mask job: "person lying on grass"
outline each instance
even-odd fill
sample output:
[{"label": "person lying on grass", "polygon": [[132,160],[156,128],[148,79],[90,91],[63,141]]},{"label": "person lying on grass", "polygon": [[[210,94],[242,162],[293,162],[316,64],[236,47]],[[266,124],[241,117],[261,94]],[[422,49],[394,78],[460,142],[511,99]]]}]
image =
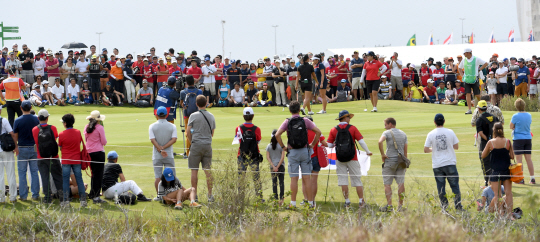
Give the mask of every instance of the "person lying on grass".
[{"label": "person lying on grass", "polygon": [[162,175],[160,183],[158,185],[158,196],[162,197],[163,204],[175,204],[175,209],[182,210],[182,202],[189,199],[191,201],[189,207],[197,208],[202,206],[195,201],[196,197],[195,189],[191,187],[186,189],[182,185],[178,179],[170,168],[165,168]]}]

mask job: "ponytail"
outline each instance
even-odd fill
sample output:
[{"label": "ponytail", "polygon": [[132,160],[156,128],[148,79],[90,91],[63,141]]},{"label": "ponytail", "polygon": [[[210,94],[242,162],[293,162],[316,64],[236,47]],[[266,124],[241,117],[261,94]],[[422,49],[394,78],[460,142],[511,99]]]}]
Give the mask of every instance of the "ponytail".
[{"label": "ponytail", "polygon": [[98,120],[94,119],[95,118],[90,118],[89,121],[89,123],[86,129],[86,131],[89,135],[91,133],[95,130],[95,126],[98,124]]},{"label": "ponytail", "polygon": [[498,137],[502,138],[506,137],[504,135],[504,130],[503,126],[501,122],[498,122],[494,124],[493,129],[493,136],[494,138]]},{"label": "ponytail", "polygon": [[274,151],[277,147],[277,145],[278,143],[276,138],[275,135],[277,132],[277,131],[275,128],[272,133],[272,137],[270,142],[271,142],[272,148]]}]

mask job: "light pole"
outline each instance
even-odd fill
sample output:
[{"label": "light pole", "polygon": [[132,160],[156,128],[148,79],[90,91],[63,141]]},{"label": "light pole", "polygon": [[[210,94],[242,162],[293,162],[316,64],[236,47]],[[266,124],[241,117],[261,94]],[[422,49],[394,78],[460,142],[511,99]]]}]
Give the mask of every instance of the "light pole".
[{"label": "light pole", "polygon": [[224,41],[224,26],[226,22],[225,20],[221,20],[222,26],[222,56],[226,55],[225,54],[224,45],[225,42]]},{"label": "light pole", "polygon": [[462,44],[463,44],[463,40],[465,37],[463,33],[463,23],[465,19],[466,18],[459,18],[462,22],[462,35],[461,36],[462,40]]},{"label": "light pole", "polygon": [[279,27],[278,25],[274,25],[272,26],[275,30],[275,55],[277,55],[277,27]]},{"label": "light pole", "polygon": [[[97,35],[98,33],[98,42],[99,40],[98,45],[98,51],[100,51],[101,50],[100,43],[100,37],[103,32],[96,32]],[[100,52],[96,52],[98,53]]]},{"label": "light pole", "polygon": [[292,51],[293,49],[292,57],[294,57],[294,45],[292,45]]}]

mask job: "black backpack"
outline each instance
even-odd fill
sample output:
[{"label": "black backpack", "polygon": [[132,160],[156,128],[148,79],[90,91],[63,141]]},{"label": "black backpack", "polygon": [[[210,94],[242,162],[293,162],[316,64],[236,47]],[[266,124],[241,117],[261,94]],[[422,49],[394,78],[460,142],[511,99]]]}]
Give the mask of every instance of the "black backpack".
[{"label": "black backpack", "polygon": [[7,152],[12,151],[15,149],[16,145],[12,136],[8,133],[1,134],[3,131],[3,124],[2,126],[3,119],[4,118],[0,117],[0,142],[1,142],[0,146],[2,150]]},{"label": "black backpack", "polygon": [[58,155],[58,145],[56,141],[55,137],[50,125],[45,126],[45,127],[41,125],[38,125],[39,129],[38,138],[38,144],[39,150],[38,148],[39,153],[42,158],[49,158],[54,157]]},{"label": "black backpack", "polygon": [[186,110],[186,116],[188,117],[193,113],[198,111],[198,108],[196,104],[196,101],[198,90],[199,89],[191,90],[188,88],[187,87],[184,91],[186,94],[183,104]]},{"label": "black backpack", "polygon": [[485,123],[488,123],[489,125],[489,134],[483,134],[486,135],[487,139],[488,140],[492,139],[493,133],[493,127],[496,122],[498,122],[498,118],[492,115],[487,116],[490,117],[492,117],[492,121],[490,122],[488,118],[483,116],[480,116],[480,119],[483,119]]},{"label": "black backpack", "polygon": [[137,197],[133,193],[129,193],[126,195],[119,195],[118,198],[118,203],[128,205],[134,205],[136,203]]},{"label": "black backpack", "polygon": [[290,118],[288,123],[287,130],[288,140],[288,144],[294,149],[304,148],[307,144],[308,134],[304,119],[303,117],[293,117],[295,118]]},{"label": "black backpack", "polygon": [[341,162],[347,162],[353,159],[356,153],[356,143],[349,131],[350,126],[352,125],[347,125],[344,129],[340,129],[339,125],[335,127],[338,132],[336,136],[335,145],[336,155],[337,159]]},{"label": "black backpack", "polygon": [[242,141],[240,144],[240,150],[241,154],[244,159],[248,159],[254,161],[258,161],[260,162],[259,158],[260,154],[258,149],[258,145],[255,132],[258,126],[254,126],[250,128],[243,126],[245,125],[240,125],[240,127],[242,134]]}]

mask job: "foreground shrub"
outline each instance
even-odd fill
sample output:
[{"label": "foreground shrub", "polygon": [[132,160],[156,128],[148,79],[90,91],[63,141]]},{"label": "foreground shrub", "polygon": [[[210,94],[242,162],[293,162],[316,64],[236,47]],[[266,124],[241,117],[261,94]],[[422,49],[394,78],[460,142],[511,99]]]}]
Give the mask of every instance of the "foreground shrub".
[{"label": "foreground shrub", "polygon": [[[517,113],[517,110],[514,105],[514,104],[518,97],[513,96],[509,96],[504,98],[500,101],[499,108],[503,111],[516,111]],[[537,96],[535,99],[523,98],[521,98],[525,101],[526,105],[525,110],[528,112],[538,112],[540,108],[540,101]]]}]

